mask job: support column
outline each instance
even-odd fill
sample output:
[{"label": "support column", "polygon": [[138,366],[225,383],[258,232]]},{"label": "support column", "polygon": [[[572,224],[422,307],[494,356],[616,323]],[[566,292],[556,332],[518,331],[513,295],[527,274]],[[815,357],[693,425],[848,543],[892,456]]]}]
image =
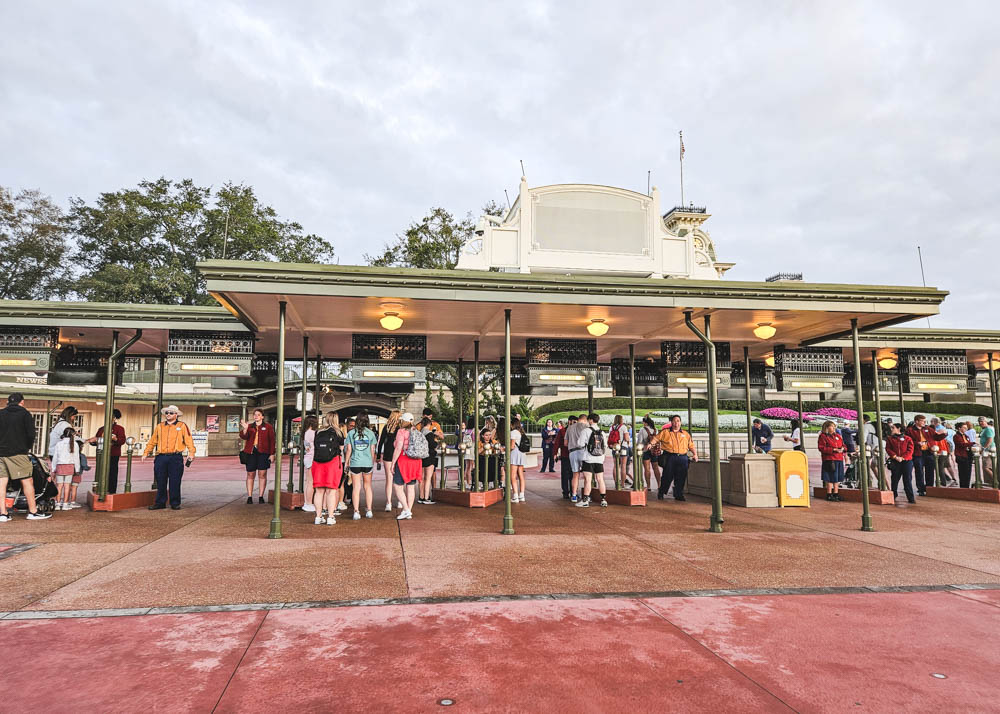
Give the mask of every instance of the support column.
[{"label": "support column", "polygon": [[900,414],[900,425],[902,430],[906,429],[904,391],[902,373],[901,367],[897,356],[897,378],[898,398]]},{"label": "support column", "polygon": [[636,427],[636,407],[634,361],[634,344],[629,344],[629,351],[630,398],[630,407],[631,417],[630,426],[632,430],[632,437],[633,491],[645,491],[645,486],[642,465],[641,455],[636,445],[636,439],[638,431]]},{"label": "support column", "polygon": [[877,354],[877,350],[872,350],[874,391],[873,390],[876,412],[876,433],[878,441],[878,458],[877,481],[879,490],[883,491],[887,490],[885,471],[886,460],[884,442],[882,431],[882,420],[880,404],[880,375]]},{"label": "support column", "polygon": [[113,416],[115,389],[116,365],[116,357],[118,349],[119,332],[115,329],[112,333],[111,347],[107,365],[106,390],[104,404],[103,437],[101,450],[97,463],[97,489],[98,501],[102,502],[106,500],[110,460],[111,437],[113,433]]},{"label": "support column", "polygon": [[270,526],[269,539],[282,539],[282,533],[280,512],[281,504],[281,470],[283,461],[282,450],[284,419],[285,363],[285,345],[286,301],[279,301],[278,335],[277,394],[276,441],[276,451],[274,485],[274,511]]},{"label": "support column", "polygon": [[480,484],[480,457],[479,453],[480,435],[480,423],[479,419],[480,405],[480,367],[479,362],[480,342],[477,338],[474,342],[474,402],[473,407],[475,439],[474,446],[475,451],[473,491],[485,491],[485,483]]},{"label": "support column", "polygon": [[588,385],[588,397],[587,395],[588,403],[588,415],[594,412],[594,385]]},{"label": "support column", "polygon": [[689,431],[693,434],[693,426],[692,391],[690,387],[687,387],[687,423]]},{"label": "support column", "polygon": [[719,448],[718,405],[716,375],[716,353],[715,346],[711,339],[711,320],[709,314],[704,317],[705,332],[700,331],[692,320],[692,310],[684,311],[686,325],[705,344],[708,397],[710,456],[713,474],[713,488],[712,511],[709,531],[717,533],[723,532],[722,494],[721,479],[721,466]]},{"label": "support column", "polygon": [[862,497],[863,510],[861,531],[874,531],[870,510],[868,484],[867,451],[865,441],[863,437],[863,397],[861,379],[861,372],[858,322],[855,318],[851,320],[852,340],[855,380],[856,404],[859,429],[858,448],[859,452],[860,486]]},{"label": "support column", "polygon": [[[512,480],[511,475],[511,439],[510,435],[511,419],[511,357],[510,353],[511,343],[511,309],[507,308],[505,312],[504,391],[505,426],[504,431],[504,451],[506,455],[505,464],[505,511],[502,534],[507,535],[514,535],[514,519],[512,514],[511,501]],[[592,399],[592,387],[590,393]]]},{"label": "support column", "polygon": [[[997,452],[998,441],[998,437],[1000,430],[1000,381],[996,370],[997,358],[991,351],[987,357],[989,377],[991,402],[993,407],[994,441],[994,451]],[[992,467],[992,487],[997,488],[1000,481],[1000,458],[995,455],[991,457]]]},{"label": "support column", "polygon": [[[166,353],[161,351],[158,362],[158,383],[156,404],[154,409],[151,434],[155,433],[156,428],[162,418],[163,400],[163,390],[165,378],[165,369]],[[157,490],[156,476],[154,471],[152,486],[152,490]]]},{"label": "support column", "polygon": [[[464,363],[462,358],[458,358],[457,378],[456,382],[457,394],[454,401],[456,408],[458,419],[458,424],[460,427],[465,418],[464,409]],[[464,454],[460,448],[463,433],[457,434],[456,449],[458,460],[458,475],[460,491],[464,492],[466,489],[464,477]],[[442,462],[442,473],[444,470],[444,462]]]},{"label": "support column", "polygon": [[304,474],[305,470],[304,461],[305,456],[304,433],[304,425],[307,413],[308,381],[308,345],[309,339],[307,335],[303,335],[302,368],[302,401],[299,444],[299,478],[298,493],[304,493]]},{"label": "support column", "polygon": [[314,410],[318,419],[322,422],[321,415],[321,405],[322,385],[321,381],[322,373],[322,357],[318,354],[316,360],[316,365],[314,403]]},{"label": "support column", "polygon": [[805,440],[805,429],[804,414],[802,394],[801,392],[797,392],[797,402],[799,426],[799,444],[803,453],[806,453]]},{"label": "support column", "polygon": [[746,426],[747,430],[748,450],[747,454],[754,453],[754,447],[752,431],[752,413],[751,396],[750,373],[750,366],[749,347],[745,345],[743,349],[744,357],[745,396]]}]

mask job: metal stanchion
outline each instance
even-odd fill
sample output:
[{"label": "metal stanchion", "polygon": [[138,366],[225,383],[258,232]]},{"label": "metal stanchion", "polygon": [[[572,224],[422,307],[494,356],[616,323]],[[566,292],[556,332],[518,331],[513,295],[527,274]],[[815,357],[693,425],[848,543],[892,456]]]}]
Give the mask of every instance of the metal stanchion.
[{"label": "metal stanchion", "polygon": [[982,475],[981,451],[979,446],[974,444],[971,448],[972,459],[975,470],[975,481],[973,487],[979,489],[983,488]]},{"label": "metal stanchion", "polygon": [[127,437],[125,442],[126,446],[127,465],[126,472],[126,477],[124,489],[124,493],[131,493],[131,476],[133,456],[136,443],[134,437]]}]

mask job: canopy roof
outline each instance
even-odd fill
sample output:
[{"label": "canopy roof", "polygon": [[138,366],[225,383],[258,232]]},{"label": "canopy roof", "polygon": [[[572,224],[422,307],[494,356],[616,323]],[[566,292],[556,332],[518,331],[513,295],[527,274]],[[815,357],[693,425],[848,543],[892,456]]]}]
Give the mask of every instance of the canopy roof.
[{"label": "canopy roof", "polygon": [[[987,356],[991,353],[996,357],[1000,357],[1000,331],[936,329],[924,328],[886,328],[859,335],[859,345],[864,352],[863,361],[870,361],[870,351],[876,349],[879,359],[901,349],[960,350],[966,351],[969,364],[981,369],[986,369]],[[846,352],[853,345],[848,337],[821,342],[821,346],[844,347]]]},{"label": "canopy roof", "polygon": [[[627,356],[628,344],[635,344],[637,356],[658,356],[660,340],[697,340],[684,324],[684,310],[692,310],[700,327],[702,315],[712,314],[712,338],[750,347],[754,358],[770,354],[775,344],[793,345],[835,337],[849,329],[853,317],[862,329],[891,325],[936,313],[947,292],[924,287],[718,281],[513,273],[471,270],[441,270],[210,260],[199,265],[212,295],[259,335],[258,351],[277,350],[278,300],[287,301],[287,327],[291,334],[307,334],[310,339],[310,353],[333,359],[350,358],[352,333],[420,334],[427,335],[429,360],[471,359],[474,339],[481,339],[481,359],[498,361],[503,355],[504,309],[512,309],[512,354],[523,354],[526,337],[589,338],[586,328],[592,318],[604,318],[611,330],[598,341],[598,360]],[[379,326],[385,300],[401,303],[402,329],[388,333]],[[778,332],[768,343],[757,339],[751,331],[760,322],[771,322]],[[301,356],[301,341],[288,340],[288,357]]]}]

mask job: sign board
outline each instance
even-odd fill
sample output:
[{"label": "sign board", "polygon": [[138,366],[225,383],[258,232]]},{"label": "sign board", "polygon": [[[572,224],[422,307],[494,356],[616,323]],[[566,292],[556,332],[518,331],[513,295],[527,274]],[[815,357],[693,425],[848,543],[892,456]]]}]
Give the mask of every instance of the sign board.
[{"label": "sign board", "polygon": [[[308,391],[306,400],[306,412],[314,409],[314,394],[312,391]],[[302,412],[302,392],[298,391],[296,398],[296,410]]]},{"label": "sign board", "polygon": [[209,433],[219,433],[220,429],[220,416],[216,414],[206,415],[205,430]]},{"label": "sign board", "polygon": [[226,422],[226,433],[238,433],[240,430],[240,414],[228,414]]},{"label": "sign board", "polygon": [[208,435],[208,431],[194,431],[192,434],[193,441],[195,446],[195,457],[202,457],[207,456]]}]

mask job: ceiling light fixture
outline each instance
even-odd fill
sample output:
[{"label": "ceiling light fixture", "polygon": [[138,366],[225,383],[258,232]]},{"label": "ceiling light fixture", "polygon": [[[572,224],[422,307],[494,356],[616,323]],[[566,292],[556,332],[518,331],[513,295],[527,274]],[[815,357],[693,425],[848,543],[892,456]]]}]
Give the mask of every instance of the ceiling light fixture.
[{"label": "ceiling light fixture", "polygon": [[391,331],[397,330],[403,325],[403,321],[399,314],[403,307],[402,303],[394,302],[383,302],[378,305],[384,312],[383,316],[379,321],[381,326],[385,329]]},{"label": "ceiling light fixture", "polygon": [[758,323],[753,330],[753,334],[758,338],[764,340],[772,338],[776,333],[776,328],[769,322]]},{"label": "ceiling light fixture", "polygon": [[765,362],[766,366],[774,368],[775,364],[775,358],[773,355],[765,358]]},{"label": "ceiling light fixture", "polygon": [[880,368],[887,369],[892,369],[897,366],[898,362],[895,356],[889,355],[878,359],[878,364]]},{"label": "ceiling light fixture", "polygon": [[599,337],[604,335],[610,330],[609,326],[603,318],[593,318],[587,326],[587,330],[592,336]]}]

